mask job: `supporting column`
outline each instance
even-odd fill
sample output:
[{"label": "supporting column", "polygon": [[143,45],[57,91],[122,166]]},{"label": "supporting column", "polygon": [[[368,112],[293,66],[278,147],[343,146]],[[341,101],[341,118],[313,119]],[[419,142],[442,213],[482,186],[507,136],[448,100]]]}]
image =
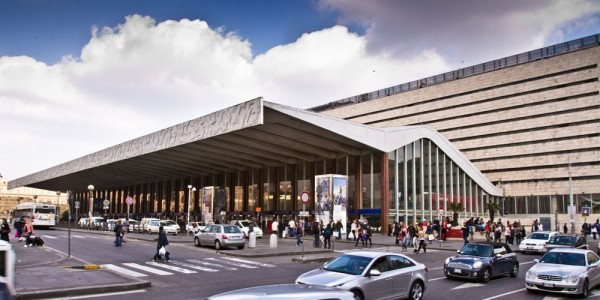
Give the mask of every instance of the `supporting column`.
[{"label": "supporting column", "polygon": [[381,210],[381,228],[382,226],[381,235],[388,235],[389,213],[391,197],[389,191],[389,177],[390,173],[389,170],[388,153],[384,152],[381,156],[381,176],[382,180],[380,180],[381,184],[381,197],[382,201]]}]

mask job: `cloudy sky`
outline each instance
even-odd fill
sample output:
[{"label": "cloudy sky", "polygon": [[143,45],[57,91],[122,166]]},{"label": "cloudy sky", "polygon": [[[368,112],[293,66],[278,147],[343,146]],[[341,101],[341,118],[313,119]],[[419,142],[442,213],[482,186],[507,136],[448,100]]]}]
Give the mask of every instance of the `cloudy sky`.
[{"label": "cloudy sky", "polygon": [[1,0],[0,5],[0,172],[9,181],[164,128],[261,96],[266,100],[299,108],[308,108],[336,100],[561,42],[600,33],[600,1],[591,0],[547,1],[537,0],[527,1],[433,0],[411,1],[379,0],[368,1],[354,0],[241,0],[199,1],[73,0]]}]

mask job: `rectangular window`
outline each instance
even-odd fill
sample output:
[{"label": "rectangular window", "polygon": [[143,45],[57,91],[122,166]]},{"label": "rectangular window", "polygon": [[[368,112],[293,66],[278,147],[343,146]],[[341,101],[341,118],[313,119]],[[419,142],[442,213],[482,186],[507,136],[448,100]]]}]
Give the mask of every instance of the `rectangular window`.
[{"label": "rectangular window", "polygon": [[538,197],[539,207],[539,213],[542,214],[548,214],[552,213],[551,211],[550,202],[551,204],[550,197],[551,196],[540,196]]}]

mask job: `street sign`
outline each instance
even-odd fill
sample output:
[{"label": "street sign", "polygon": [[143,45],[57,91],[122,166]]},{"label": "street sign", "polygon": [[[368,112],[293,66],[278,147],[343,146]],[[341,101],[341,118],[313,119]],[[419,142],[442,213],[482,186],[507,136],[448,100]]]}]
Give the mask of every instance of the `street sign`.
[{"label": "street sign", "polygon": [[104,200],[103,202],[103,206],[108,207],[110,205],[110,201],[108,200]]},{"label": "street sign", "polygon": [[300,211],[298,215],[301,217],[308,217],[309,215],[309,211]]},{"label": "street sign", "polygon": [[126,199],[126,203],[129,205],[132,205],[134,201],[132,197],[128,196]]},{"label": "street sign", "polygon": [[583,217],[589,217],[590,213],[590,207],[582,207],[581,209],[581,213]]},{"label": "street sign", "polygon": [[301,197],[300,197],[302,202],[306,204],[310,200],[310,196],[309,196],[308,192],[303,192],[302,194],[301,192]]},{"label": "street sign", "polygon": [[439,215],[443,215],[444,213],[444,209],[440,208],[439,210],[438,208],[438,213]]},{"label": "street sign", "polygon": [[80,201],[75,201],[75,207],[76,209],[80,208]]}]

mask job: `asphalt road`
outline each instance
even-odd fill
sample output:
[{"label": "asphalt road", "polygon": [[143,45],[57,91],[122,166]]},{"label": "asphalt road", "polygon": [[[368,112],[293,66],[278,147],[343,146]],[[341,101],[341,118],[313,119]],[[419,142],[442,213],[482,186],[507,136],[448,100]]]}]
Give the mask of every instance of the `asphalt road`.
[{"label": "asphalt road", "polygon": [[[147,299],[202,299],[215,294],[241,288],[262,285],[284,283],[293,283],[297,276],[309,270],[320,267],[320,263],[306,264],[292,262],[292,256],[284,256],[261,258],[232,258],[217,254],[213,248],[197,248],[191,243],[171,243],[170,248],[172,262],[167,266],[155,266],[151,261],[156,248],[156,243],[146,241],[130,240],[121,248],[114,248],[112,236],[97,235],[89,233],[78,233],[71,236],[71,255],[91,263],[102,265],[107,268],[116,268],[122,272],[133,271],[130,276],[138,276],[143,275],[142,279],[152,282],[152,288],[106,295],[86,296],[85,299],[130,299],[134,297],[143,297]],[[488,284],[448,279],[443,275],[443,261],[455,253],[441,250],[431,250],[424,254],[406,253],[428,267],[429,284],[425,294],[425,299],[573,299],[577,297],[565,297],[558,295],[528,293],[524,286],[525,273],[534,264],[533,259],[541,257],[533,254],[517,254],[521,266],[518,278],[504,276],[492,279]],[[51,230],[44,231],[37,234],[44,234],[47,247],[67,252],[67,233],[63,231]],[[355,249],[351,244],[336,243],[335,251],[339,253]],[[589,298],[600,298],[600,289],[594,289]],[[386,250],[399,251],[395,247],[374,247],[373,250]],[[590,249],[596,250],[596,243],[589,241]],[[153,270],[161,270],[165,273],[155,274]],[[267,243],[263,238],[256,243]]]}]

